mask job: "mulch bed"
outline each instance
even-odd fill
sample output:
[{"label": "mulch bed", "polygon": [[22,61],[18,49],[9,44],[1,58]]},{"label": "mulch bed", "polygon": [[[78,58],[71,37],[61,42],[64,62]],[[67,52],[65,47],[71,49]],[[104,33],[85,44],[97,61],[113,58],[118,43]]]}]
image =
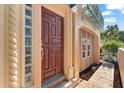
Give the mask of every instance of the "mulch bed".
[{"label": "mulch bed", "polygon": [[113,88],[122,88],[121,78],[120,77],[120,73],[119,69],[118,64],[117,62],[112,62],[114,65],[114,75]]},{"label": "mulch bed", "polygon": [[[85,70],[81,72],[80,73],[80,78],[88,81],[99,67],[100,67],[102,63],[98,63],[100,64],[94,64],[89,67]],[[94,70],[92,70],[92,66],[93,68],[95,65],[96,69]]]}]

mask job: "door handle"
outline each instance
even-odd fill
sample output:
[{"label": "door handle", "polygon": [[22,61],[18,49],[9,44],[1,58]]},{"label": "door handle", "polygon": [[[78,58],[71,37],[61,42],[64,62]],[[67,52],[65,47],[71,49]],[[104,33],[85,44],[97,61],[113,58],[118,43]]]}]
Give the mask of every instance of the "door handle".
[{"label": "door handle", "polygon": [[41,41],[41,53],[42,59],[43,61],[44,52],[43,43]]}]

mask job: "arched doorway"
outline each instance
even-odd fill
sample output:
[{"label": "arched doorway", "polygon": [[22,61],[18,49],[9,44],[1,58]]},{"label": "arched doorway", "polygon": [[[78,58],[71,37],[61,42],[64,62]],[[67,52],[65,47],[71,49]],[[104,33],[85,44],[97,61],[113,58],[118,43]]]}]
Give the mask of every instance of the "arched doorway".
[{"label": "arched doorway", "polygon": [[94,63],[98,63],[99,61],[99,36],[96,32],[89,29],[85,27],[82,27],[80,30],[80,72],[84,70]]}]

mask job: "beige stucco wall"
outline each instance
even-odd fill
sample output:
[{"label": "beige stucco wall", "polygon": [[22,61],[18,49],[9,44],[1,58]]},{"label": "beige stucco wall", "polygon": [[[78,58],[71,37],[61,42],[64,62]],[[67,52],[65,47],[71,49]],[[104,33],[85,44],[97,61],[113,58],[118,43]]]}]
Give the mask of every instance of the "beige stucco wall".
[{"label": "beige stucco wall", "polygon": [[79,78],[80,66],[80,31],[82,20],[81,13],[81,9],[80,5],[77,5],[74,11],[75,13],[75,21],[74,26],[75,24],[74,38],[74,59],[75,73],[75,77],[78,78]]},{"label": "beige stucco wall", "polygon": [[[19,32],[20,31],[20,27],[18,25],[20,21],[19,22],[20,18],[20,15],[19,17],[20,12],[19,7],[15,6],[17,5],[12,6],[14,5],[1,4],[0,7],[0,21],[1,19],[0,26],[1,24],[0,29],[0,44],[1,42],[0,49],[0,69],[1,67],[0,74],[0,87],[18,87],[19,79],[19,69],[21,69],[17,66],[19,66],[19,60],[17,56],[18,56],[19,52],[17,49],[18,48],[19,50],[18,45],[19,41],[17,39],[19,38],[17,33],[15,32],[17,31]],[[18,6],[20,6],[19,4]],[[17,12],[18,10],[18,14]]]},{"label": "beige stucco wall", "polygon": [[6,83],[6,66],[5,63],[6,65],[5,58],[5,20],[4,22],[5,18],[5,10],[4,12],[5,8],[5,5],[0,5],[0,21],[1,19],[0,24],[0,87],[5,87]]},{"label": "beige stucco wall", "polygon": [[124,87],[124,49],[120,48],[118,50],[118,56],[117,54],[118,58],[118,62],[120,74],[123,87]]},{"label": "beige stucco wall", "polygon": [[[41,4],[35,5],[37,4],[33,5],[33,16],[32,14],[33,25],[32,29],[33,33],[33,51],[32,49],[33,55],[33,85],[30,87],[41,87],[42,75],[41,64],[42,60],[41,53],[42,48],[41,47],[41,17],[41,7],[44,7],[55,13],[64,18],[64,73],[66,77],[67,80],[70,80],[74,78],[79,78],[80,66],[81,65],[80,58],[80,30],[82,29],[90,33],[94,36],[94,62],[97,63],[99,62],[99,50],[98,52],[99,46],[99,34],[94,31],[90,25],[84,24],[82,20],[81,11],[81,5],[77,5],[77,9],[74,10],[76,11],[71,11],[68,6],[69,5],[59,4],[54,5],[56,4],[51,5],[45,4],[39,5]],[[13,7],[17,7],[12,5],[8,8],[12,8],[9,10],[5,10],[3,9],[3,5],[0,5],[0,20],[2,20],[0,23],[0,48],[0,69],[1,67],[0,74],[0,87],[9,87],[10,79],[8,70],[6,71],[6,67],[8,67],[7,69],[8,69],[16,71],[18,75],[12,76],[17,77],[14,79],[12,78],[15,83],[12,82],[11,83],[13,87],[20,87],[24,87],[24,70],[25,58],[24,33],[24,17],[25,19],[24,10],[24,5],[18,5],[18,10]],[[13,38],[17,37],[18,42],[16,42],[14,46],[16,46],[18,47],[18,51],[14,51],[18,53],[18,58],[15,62],[14,64],[15,66],[16,65],[18,69],[14,69],[14,66],[13,67],[13,68],[9,68],[11,64],[11,62],[9,62],[9,57],[6,55],[9,55],[9,52],[6,52],[6,46],[8,49],[10,45],[7,40],[8,40],[6,37],[6,31],[10,32],[9,31],[10,29],[5,30],[6,27],[4,28],[5,24],[7,26],[9,24],[13,30],[11,30],[13,33],[17,31],[18,31],[17,34],[11,35],[16,37],[11,37]],[[9,23],[5,23],[6,21],[5,14],[3,14],[3,12],[7,12],[9,13],[7,16],[9,15],[16,19],[18,23],[17,25],[13,27],[11,24],[13,24],[11,23],[16,21],[12,19],[7,19],[7,22]],[[19,15],[14,15],[14,14],[12,11],[14,11]],[[14,81],[16,78],[17,80],[18,81]],[[17,83],[19,84],[16,86],[16,82]],[[9,85],[6,85],[6,81],[7,83]],[[6,79],[5,77],[7,77],[7,81]],[[11,55],[10,55],[10,56],[14,57]],[[4,58],[7,57],[7,59]],[[5,75],[8,74],[8,76]],[[6,44],[7,42],[7,46]]]},{"label": "beige stucco wall", "polygon": [[[73,10],[75,14],[75,27],[74,36],[75,34],[74,39],[75,37],[74,42],[74,56],[75,72],[75,77],[79,77],[79,72],[86,68],[86,65],[82,63],[84,62],[81,61],[81,57],[80,42],[80,31],[82,31],[82,30],[87,32],[91,34],[92,36],[93,34],[93,40],[94,44],[93,45],[93,50],[96,52],[93,52],[93,62],[98,64],[99,62],[99,54],[100,50],[99,52],[100,46],[100,36],[99,32],[98,32],[93,28],[92,24],[91,24],[86,20],[88,19],[82,19],[81,9],[82,9],[80,4],[75,6],[77,7],[73,9]],[[87,63],[91,64],[89,62],[90,58],[88,56],[86,59]]]},{"label": "beige stucco wall", "polygon": [[[0,52],[0,69],[1,67],[0,74],[0,87],[9,87],[24,87],[24,78],[25,72],[24,74],[25,58],[25,51],[24,40],[25,42],[24,34],[25,14],[24,9],[24,5],[4,5],[4,6],[8,8],[6,10],[2,9],[3,7],[3,5],[0,5],[0,19],[2,20],[0,23],[0,41],[1,45]],[[30,87],[41,87],[42,76],[40,75],[42,74],[41,65],[42,60],[41,53],[42,48],[41,47],[41,17],[41,7],[44,7],[55,13],[64,18],[64,62],[64,73],[66,77],[67,80],[71,80],[74,76],[73,77],[74,68],[72,62],[73,58],[73,54],[72,52],[73,48],[72,43],[73,45],[73,31],[72,27],[73,27],[72,21],[73,17],[72,19],[73,12],[71,11],[70,10],[68,5],[61,4],[51,5],[42,4],[44,5],[37,4],[39,5],[34,4],[32,9],[33,9],[32,21],[33,21],[32,31],[33,35],[33,51],[32,49],[33,57],[33,85]],[[4,25],[5,25],[7,29],[4,29]],[[5,77],[6,73],[7,75],[7,80]],[[9,40],[9,39],[13,41],[11,43]],[[12,71],[10,75],[9,70]],[[5,68],[7,69],[5,73]],[[5,81],[6,83],[8,85],[5,85]],[[5,14],[2,12],[6,12]],[[12,49],[9,47],[13,47]],[[11,25],[14,24],[15,26]],[[13,32],[10,34],[8,33]],[[7,51],[7,52],[5,51],[6,49]],[[12,55],[9,54],[13,53],[12,54]],[[17,22],[19,23],[14,23]],[[6,61],[5,59],[6,56]],[[12,64],[11,62],[12,59]],[[9,67],[12,66],[11,68]],[[16,16],[15,14],[16,12]],[[4,18],[5,16],[5,20]]]},{"label": "beige stucco wall", "polygon": [[[24,20],[25,17],[24,12],[24,5],[12,5],[2,4],[4,5],[0,5],[0,21],[1,19],[0,26],[1,24],[0,29],[0,66],[1,70],[0,71],[0,87],[24,87],[24,69],[25,59],[24,61],[25,56],[24,37]],[[40,30],[41,25],[39,20],[40,20],[38,16],[40,16],[40,12],[36,10],[40,9],[39,8],[37,4],[36,6],[33,6],[34,13],[33,14],[33,46],[34,44],[33,49],[33,68],[34,72],[33,77],[33,87],[40,87],[41,81],[41,75],[40,71],[41,71],[40,67],[41,62],[40,59],[41,57],[39,49],[41,48],[40,36],[41,28]],[[23,25],[20,25],[21,24]]]}]

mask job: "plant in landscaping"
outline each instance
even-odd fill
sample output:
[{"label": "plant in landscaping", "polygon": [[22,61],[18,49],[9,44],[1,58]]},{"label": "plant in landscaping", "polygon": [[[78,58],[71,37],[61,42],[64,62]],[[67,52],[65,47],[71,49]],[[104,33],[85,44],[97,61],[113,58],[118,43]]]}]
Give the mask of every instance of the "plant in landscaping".
[{"label": "plant in landscaping", "polygon": [[117,60],[117,54],[118,48],[123,47],[123,45],[122,40],[124,43],[124,32],[123,35],[119,33],[119,30],[118,25],[108,25],[106,31],[105,31],[99,34],[101,34],[101,45],[100,43],[102,50],[103,48],[104,54],[103,58],[107,61],[111,61],[110,62],[114,59],[115,60]]},{"label": "plant in landscaping", "polygon": [[110,61],[112,61],[112,57],[117,57],[117,53],[118,49],[119,48],[123,46],[123,43],[121,41],[115,40],[107,40],[102,44],[102,48],[103,48],[105,52],[108,57],[108,61],[112,62]]},{"label": "plant in landscaping", "polygon": [[124,31],[123,31],[119,33],[119,40],[123,42],[123,48],[124,46]]}]

